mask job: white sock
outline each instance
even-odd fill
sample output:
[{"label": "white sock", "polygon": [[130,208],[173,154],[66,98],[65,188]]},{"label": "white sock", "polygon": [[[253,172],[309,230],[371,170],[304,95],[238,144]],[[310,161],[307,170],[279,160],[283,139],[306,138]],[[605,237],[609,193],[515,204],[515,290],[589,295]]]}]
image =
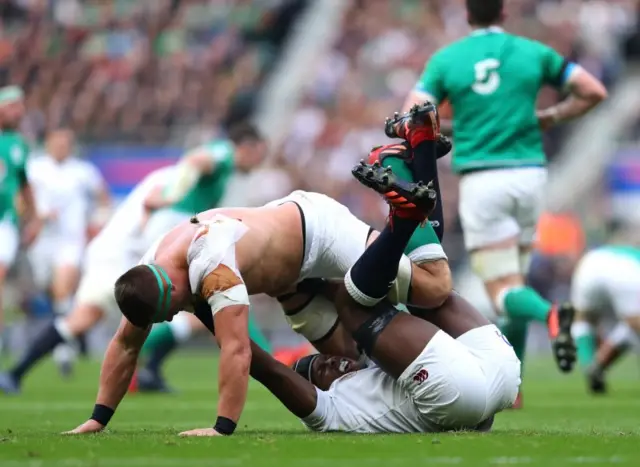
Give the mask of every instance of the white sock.
[{"label": "white sock", "polygon": [[53,305],[55,316],[64,316],[68,314],[71,310],[73,306],[73,298],[66,298],[66,299],[55,301]]},{"label": "white sock", "polygon": [[372,307],[376,305],[380,302],[387,297],[377,298],[370,297],[359,290],[354,283],[351,277],[351,268],[344,277],[344,282],[347,291],[353,300],[362,305],[366,307]]}]

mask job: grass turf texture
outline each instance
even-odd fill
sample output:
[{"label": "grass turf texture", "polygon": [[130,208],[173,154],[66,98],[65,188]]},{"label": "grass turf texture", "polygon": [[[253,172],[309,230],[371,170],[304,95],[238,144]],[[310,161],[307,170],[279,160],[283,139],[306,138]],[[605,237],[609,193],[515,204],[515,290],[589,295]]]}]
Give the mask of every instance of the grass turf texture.
[{"label": "grass turf texture", "polygon": [[442,465],[474,466],[495,465],[559,466],[584,465],[640,465],[640,376],[634,360],[629,359],[611,375],[611,395],[600,397],[588,396],[579,373],[566,377],[556,372],[551,358],[528,362],[525,386],[525,410],[517,412],[506,412],[498,416],[493,434],[358,435],[309,433],[259,384],[252,382],[247,406],[237,434],[229,438],[178,438],[177,433],[182,430],[209,426],[214,422],[216,403],[216,360],[212,357],[184,353],[171,360],[167,374],[180,392],[175,395],[135,395],[126,397],[111,423],[109,432],[97,435],[68,437],[57,433],[76,427],[90,415],[96,391],[99,368],[96,362],[81,362],[72,381],[61,381],[50,361],[38,368],[25,382],[23,395],[16,397],[0,396],[0,466],[107,467],[276,466],[332,467]]}]

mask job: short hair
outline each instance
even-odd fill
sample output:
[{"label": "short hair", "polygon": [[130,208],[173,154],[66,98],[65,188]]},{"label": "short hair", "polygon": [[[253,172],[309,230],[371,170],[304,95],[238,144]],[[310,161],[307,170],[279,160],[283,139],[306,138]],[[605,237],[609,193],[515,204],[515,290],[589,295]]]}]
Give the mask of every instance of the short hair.
[{"label": "short hair", "polygon": [[504,4],[503,0],[466,0],[466,6],[469,16],[469,23],[482,26],[488,26],[499,22],[503,9]]},{"label": "short hair", "polygon": [[237,123],[230,127],[228,134],[229,139],[235,144],[238,144],[249,141],[249,142],[253,141],[257,142],[263,140],[262,136],[259,131],[255,125],[246,121],[244,122]]},{"label": "short hair", "polygon": [[161,285],[152,269],[149,265],[139,265],[130,269],[117,279],[114,289],[115,299],[123,315],[136,327],[145,328],[151,324],[158,310],[158,301],[161,291],[160,289]]}]

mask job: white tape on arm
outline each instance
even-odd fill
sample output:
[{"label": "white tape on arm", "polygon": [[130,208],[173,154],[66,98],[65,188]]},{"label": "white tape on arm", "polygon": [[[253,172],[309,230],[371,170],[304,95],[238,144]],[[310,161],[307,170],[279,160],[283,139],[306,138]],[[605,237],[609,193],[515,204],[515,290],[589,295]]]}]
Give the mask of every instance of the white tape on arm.
[{"label": "white tape on arm", "polygon": [[244,284],[238,284],[226,290],[216,292],[207,300],[211,308],[213,316],[219,311],[227,307],[237,305],[244,305],[248,306],[250,304],[248,292]]}]

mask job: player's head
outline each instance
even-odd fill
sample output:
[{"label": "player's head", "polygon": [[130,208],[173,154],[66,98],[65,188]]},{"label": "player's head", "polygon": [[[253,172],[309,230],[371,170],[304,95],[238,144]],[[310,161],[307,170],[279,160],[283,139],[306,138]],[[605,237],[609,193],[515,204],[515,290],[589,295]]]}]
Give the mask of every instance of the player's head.
[{"label": "player's head", "polygon": [[255,126],[248,122],[242,122],[234,125],[229,129],[228,136],[235,146],[235,165],[237,169],[243,172],[247,172],[257,167],[263,162],[267,152],[267,147],[266,143]]},{"label": "player's head", "polygon": [[116,281],[114,292],[115,298],[122,313],[132,324],[138,327],[145,328],[151,324],[171,320],[183,307],[184,300],[180,299],[179,295],[183,295],[177,289],[164,268],[154,264],[136,266],[125,273]]},{"label": "player's head", "polygon": [[337,379],[351,372],[359,370],[364,368],[364,364],[352,359],[341,357],[331,356],[320,354],[315,354],[300,359],[295,362],[292,367],[295,371],[320,389],[323,390],[328,390],[332,383]]},{"label": "player's head", "polygon": [[61,161],[69,157],[72,153],[75,140],[73,132],[69,129],[62,128],[51,131],[47,136],[46,141],[46,148],[48,153],[55,159]]},{"label": "player's head", "polygon": [[0,128],[7,130],[14,130],[20,125],[25,113],[24,94],[21,88],[17,86],[7,86],[0,88]]},{"label": "player's head", "polygon": [[468,17],[468,21],[471,26],[480,27],[487,27],[492,25],[499,24],[504,20],[504,4],[503,0],[466,0],[466,5]]}]

